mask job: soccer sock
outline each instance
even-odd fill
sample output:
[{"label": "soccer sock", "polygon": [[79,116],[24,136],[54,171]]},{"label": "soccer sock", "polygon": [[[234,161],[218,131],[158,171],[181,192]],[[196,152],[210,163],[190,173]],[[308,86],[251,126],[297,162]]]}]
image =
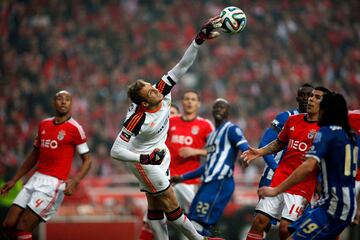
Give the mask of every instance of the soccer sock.
[{"label": "soccer sock", "polygon": [[246,240],[262,240],[263,238],[263,234],[256,233],[249,231],[247,235],[247,236]]},{"label": "soccer sock", "polygon": [[166,213],[166,216],[169,221],[180,231],[187,237],[190,239],[200,240],[204,239],[196,230],[192,223],[189,220],[182,212],[182,210],[179,206],[178,208],[170,212]]},{"label": "soccer sock", "polygon": [[17,239],[18,240],[32,240],[32,233],[30,232],[18,232],[16,233]]},{"label": "soccer sock", "polygon": [[150,227],[153,232],[153,235],[155,239],[168,239],[168,232],[166,223],[166,219],[164,217],[164,212],[159,210],[148,210],[147,217],[148,221],[147,221]]}]

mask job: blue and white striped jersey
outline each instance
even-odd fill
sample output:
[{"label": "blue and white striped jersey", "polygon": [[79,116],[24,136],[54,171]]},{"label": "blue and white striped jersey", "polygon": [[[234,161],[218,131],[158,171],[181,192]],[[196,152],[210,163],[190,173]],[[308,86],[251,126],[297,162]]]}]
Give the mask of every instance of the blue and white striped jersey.
[{"label": "blue and white striped jersey", "polygon": [[308,157],[314,157],[320,165],[323,179],[323,191],[321,199],[316,203],[321,207],[325,208],[328,213],[338,219],[345,221],[350,221],[355,213],[356,204],[355,193],[355,179],[357,168],[357,163],[359,156],[359,149],[360,143],[358,138],[357,140],[357,144],[353,144],[349,139],[345,131],[339,126],[325,126],[320,128],[314,140],[313,145],[306,155]]},{"label": "blue and white striped jersey", "polygon": [[[278,114],[272,122],[271,127],[267,128],[263,136],[260,141],[259,148],[264,146],[275,140],[282,129],[289,116],[300,114],[298,109],[293,109],[291,110],[285,111]],[[285,152],[285,150],[283,150],[275,154],[267,155],[263,156],[265,163],[264,171],[260,182],[259,187],[265,186],[269,186],[274,173],[278,165],[278,164]]]},{"label": "blue and white striped jersey", "polygon": [[233,176],[234,164],[236,160],[237,156],[239,150],[244,151],[248,150],[249,146],[247,141],[244,136],[240,128],[231,122],[227,121],[213,131],[208,137],[206,146],[208,153],[204,171],[202,177],[203,182],[209,182],[215,180],[219,180]]}]

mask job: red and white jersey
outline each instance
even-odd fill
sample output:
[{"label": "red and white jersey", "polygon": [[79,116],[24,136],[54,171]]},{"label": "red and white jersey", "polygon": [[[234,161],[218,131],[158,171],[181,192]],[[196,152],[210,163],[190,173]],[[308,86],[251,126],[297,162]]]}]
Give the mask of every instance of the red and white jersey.
[{"label": "red and white jersey", "polygon": [[[196,117],[196,118],[190,121],[183,120],[181,116],[175,116],[170,118],[169,125],[168,136],[166,142],[166,144],[171,154],[170,171],[171,176],[181,175],[190,171],[197,169],[200,165],[200,156],[192,156],[185,159],[179,156],[179,149],[183,147],[190,147],[198,149],[205,147],[207,137],[214,129],[213,124],[208,120],[200,117]],[[193,179],[183,182],[190,184],[198,184],[201,182],[199,177],[198,179]]]},{"label": "red and white jersey", "polygon": [[39,125],[37,136],[33,145],[39,149],[39,156],[37,168],[38,172],[55,177],[62,180],[66,180],[68,176],[72,163],[74,157],[75,149],[77,150],[79,154],[83,154],[89,152],[89,149],[86,143],[86,135],[81,125],[72,118],[70,118],[66,121],[60,124],[54,124],[54,117],[42,120]]},{"label": "red and white jersey", "polygon": [[[301,114],[295,115],[289,117],[278,137],[280,141],[288,144],[286,151],[277,168],[270,186],[274,187],[278,185],[290,176],[295,169],[302,164],[306,153],[312,145],[313,140],[319,128],[316,122],[310,122],[306,120],[306,114]],[[306,198],[310,202],[311,199],[314,192],[317,181],[317,172],[315,171],[300,183],[285,192],[302,196]]]},{"label": "red and white jersey", "polygon": [[[352,110],[354,111],[349,111],[348,118],[349,116],[349,121],[350,125],[356,133],[360,136],[360,110]],[[360,166],[358,166],[358,169],[356,177],[356,181],[360,181]]]}]

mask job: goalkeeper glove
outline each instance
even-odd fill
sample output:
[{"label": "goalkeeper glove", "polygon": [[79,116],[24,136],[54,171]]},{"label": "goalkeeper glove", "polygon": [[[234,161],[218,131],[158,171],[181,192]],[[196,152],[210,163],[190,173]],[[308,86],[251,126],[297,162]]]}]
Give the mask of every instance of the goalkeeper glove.
[{"label": "goalkeeper glove", "polygon": [[200,45],[201,44],[207,39],[212,39],[217,37],[221,34],[218,32],[213,30],[217,28],[220,28],[222,25],[221,17],[220,16],[216,16],[214,17],[209,19],[201,28],[198,34],[196,35],[195,42]]},{"label": "goalkeeper glove", "polygon": [[141,164],[150,165],[160,165],[162,162],[164,158],[166,153],[164,149],[162,150],[156,148],[149,154],[140,154],[140,162]]}]

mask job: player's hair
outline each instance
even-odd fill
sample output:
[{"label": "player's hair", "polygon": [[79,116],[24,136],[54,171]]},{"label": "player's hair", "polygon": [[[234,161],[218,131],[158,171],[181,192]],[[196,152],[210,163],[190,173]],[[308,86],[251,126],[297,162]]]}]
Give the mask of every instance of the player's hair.
[{"label": "player's hair", "polygon": [[314,88],[311,84],[307,83],[305,83],[301,85],[300,88],[301,88],[307,87]]},{"label": "player's hair", "polygon": [[347,134],[350,140],[354,143],[355,141],[354,134],[351,129],[348,119],[348,111],[347,104],[345,99],[342,94],[336,93],[332,93],[328,94],[325,94],[320,104],[320,113],[321,115],[318,124],[320,126],[327,126],[332,125],[341,126]]},{"label": "player's hair", "polygon": [[180,113],[180,109],[179,108],[176,104],[172,103],[171,102],[171,107],[175,108],[176,109],[178,113]]},{"label": "player's hair", "polygon": [[321,86],[317,86],[313,89],[315,90],[322,91],[324,96],[331,93],[331,91],[325,87]]},{"label": "player's hair", "polygon": [[200,97],[200,95],[198,91],[191,89],[187,89],[189,90],[185,90],[182,95],[182,99],[184,99],[185,94],[188,93],[193,93],[197,95],[199,102],[201,100]]},{"label": "player's hair", "polygon": [[128,94],[128,96],[135,104],[140,105],[142,101],[143,102],[147,100],[139,94],[140,90],[145,86],[145,84],[142,79],[141,81],[140,79],[138,80],[137,80],[133,83],[128,86],[127,96]]}]

